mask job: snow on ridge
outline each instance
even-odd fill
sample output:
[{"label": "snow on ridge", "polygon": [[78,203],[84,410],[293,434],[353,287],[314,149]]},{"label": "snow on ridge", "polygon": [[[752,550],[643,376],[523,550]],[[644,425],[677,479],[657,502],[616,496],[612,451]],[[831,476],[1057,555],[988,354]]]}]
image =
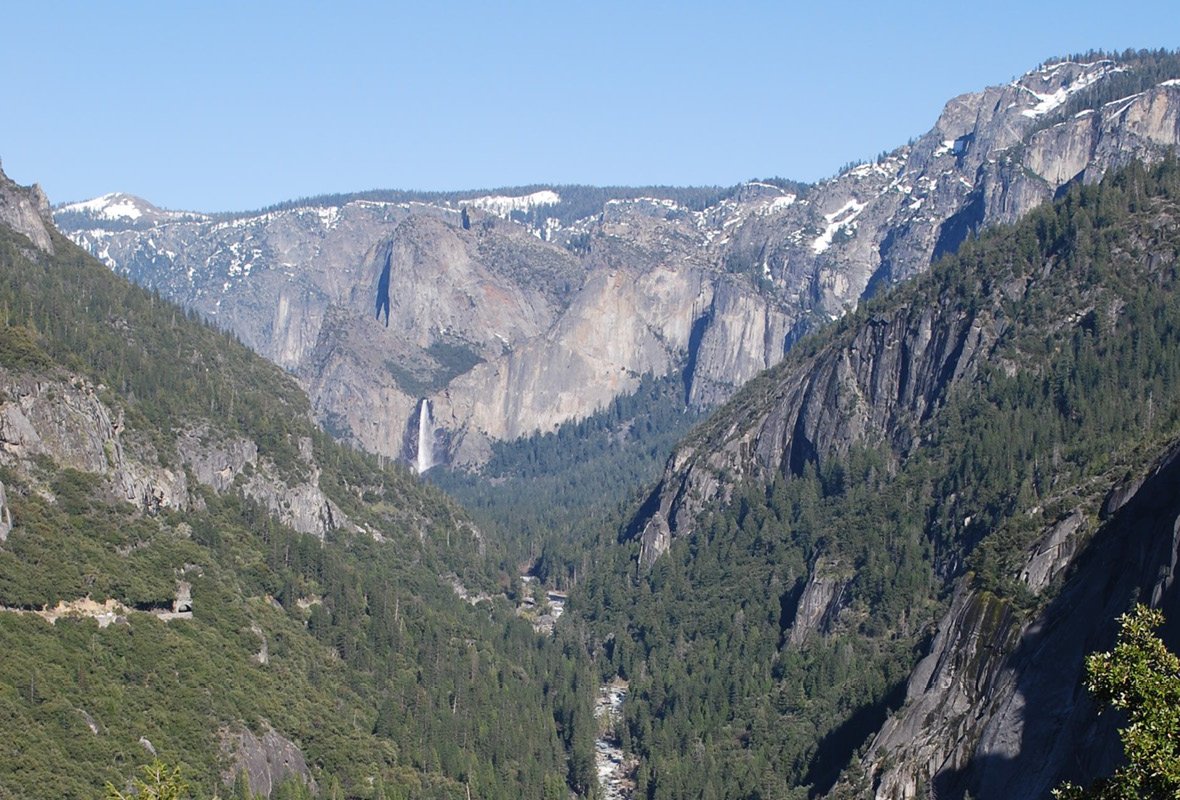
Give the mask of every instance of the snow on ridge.
[{"label": "snow on ridge", "polygon": [[1156,85],[1162,87],[1180,87],[1180,79],[1168,79]]},{"label": "snow on ridge", "polygon": [[[1021,115],[1031,119],[1039,117],[1059,107],[1072,95],[1095,83],[1113,72],[1120,71],[1124,68],[1115,66],[1109,61],[1099,61],[1092,64],[1081,65],[1085,71],[1070,83],[1064,84],[1051,93],[1039,93],[1018,81],[1013,85],[1032,94],[1038,101],[1034,107],[1020,111]],[[1074,62],[1060,62],[1040,74],[1043,81],[1048,81],[1060,67]]]},{"label": "snow on ridge", "polygon": [[789,194],[776,197],[760,209],[762,214],[768,214],[792,206],[796,201],[798,197],[794,194]]},{"label": "snow on ridge", "polygon": [[507,217],[514,211],[528,211],[535,207],[556,205],[561,202],[560,196],[552,190],[542,190],[527,195],[519,196],[484,196],[461,202],[462,204],[486,211],[500,217]]},{"label": "snow on ridge", "polygon": [[106,219],[115,220],[124,218],[134,220],[138,219],[143,216],[142,202],[132,196],[121,193],[109,193],[90,200],[69,204],[59,208],[58,212],[68,212],[83,213]]},{"label": "snow on ridge", "polygon": [[[1118,117],[1137,100],[1145,94],[1144,92],[1139,92],[1107,103],[1102,106],[1103,113],[1108,119]],[[1121,104],[1118,109],[1112,112],[1107,111],[1108,108]]]},{"label": "snow on ridge", "polygon": [[763,188],[776,190],[781,192],[786,190],[776,185],[760,181],[748,181],[745,186]]},{"label": "snow on ridge", "polygon": [[348,205],[354,205],[358,207],[375,207],[379,208],[390,207],[404,207],[408,204],[391,201],[364,199],[357,199],[349,202]]},{"label": "snow on ridge", "polygon": [[1099,60],[1088,62],[1081,62],[1069,60],[1056,61],[1028,74],[1041,76],[1042,80],[1049,80],[1058,71],[1063,67],[1068,66],[1075,66],[1087,69],[1094,67],[1109,71],[1109,68],[1114,66],[1114,61],[1110,59],[1099,59]]},{"label": "snow on ridge", "polygon": [[206,215],[194,212],[169,211],[158,208],[149,202],[133,195],[119,192],[105,194],[89,200],[66,204],[56,208],[53,213],[79,213],[98,219],[114,221],[124,220],[134,222],[140,220],[155,222],[176,220],[189,221],[207,219]]},{"label": "snow on ridge", "polygon": [[635,205],[642,204],[651,205],[675,210],[683,208],[677,202],[671,199],[651,197],[643,196],[645,197],[623,198],[614,198],[608,199],[604,205],[609,206]]},{"label": "snow on ridge", "polygon": [[889,169],[883,164],[873,161],[856,166],[850,170],[845,174],[855,177],[861,178],[875,174],[887,177],[890,175]]},{"label": "snow on ridge", "polygon": [[306,213],[311,212],[317,217],[323,226],[329,228],[333,227],[339,218],[340,210],[339,206],[328,206],[326,207],[317,207],[301,208],[299,212]]},{"label": "snow on ridge", "polygon": [[851,199],[837,211],[824,215],[827,225],[824,232],[812,242],[811,246],[814,253],[818,255],[829,249],[837,232],[843,228],[855,228],[855,220],[866,206],[855,199]]}]

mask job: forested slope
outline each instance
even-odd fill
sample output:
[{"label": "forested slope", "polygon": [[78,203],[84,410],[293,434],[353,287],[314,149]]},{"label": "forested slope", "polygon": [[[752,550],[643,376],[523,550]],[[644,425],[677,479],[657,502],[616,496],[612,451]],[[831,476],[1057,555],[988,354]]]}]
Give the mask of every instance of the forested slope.
[{"label": "forested slope", "polygon": [[[405,471],[337,445],[313,427],[306,398],[288,377],[232,340],[108,271],[53,231],[46,248],[5,226],[0,229],[0,647],[0,798],[94,798],[107,780],[120,785],[154,754],[181,766],[200,798],[235,789],[294,797],[565,797],[569,784],[583,791],[592,783],[590,693],[576,647],[536,635],[501,595],[496,551],[455,504]],[[7,201],[25,192],[0,176]]]},{"label": "forested slope", "polygon": [[[918,280],[864,306],[824,334],[801,342],[784,363],[756,379],[694,433],[670,460],[664,479],[613,547],[613,565],[582,583],[571,604],[598,627],[605,647],[601,671],[631,680],[623,739],[640,757],[639,797],[800,797],[829,790],[857,751],[906,699],[906,685],[953,593],[977,596],[967,621],[988,622],[974,631],[995,649],[973,655],[948,644],[947,662],[991,670],[1058,594],[1076,556],[1099,528],[1104,499],[1149,472],[1180,437],[1180,298],[1180,168],[1174,160],[1150,170],[1135,165],[1092,186],[1074,186],[1059,202],[1032,213],[1023,223],[987,232]],[[970,727],[991,697],[974,695],[965,702],[979,703],[948,736],[970,758],[980,731]],[[936,761],[908,772],[910,791],[931,787],[919,774]],[[1057,761],[1042,766],[1041,781],[1052,777]]]}]

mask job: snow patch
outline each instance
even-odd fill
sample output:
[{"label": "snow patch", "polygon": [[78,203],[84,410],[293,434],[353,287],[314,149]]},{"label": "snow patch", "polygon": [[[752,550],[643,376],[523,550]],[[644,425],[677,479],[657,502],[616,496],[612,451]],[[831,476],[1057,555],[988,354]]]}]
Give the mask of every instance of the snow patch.
[{"label": "snow patch", "polygon": [[493,214],[502,217],[507,217],[514,211],[526,212],[536,207],[558,205],[561,201],[560,195],[552,190],[543,190],[526,195],[513,197],[507,196],[484,196],[465,201],[464,204]]},{"label": "snow patch", "polygon": [[[1110,117],[1118,117],[1137,100],[1144,94],[1142,93],[1137,93],[1123,98],[1106,103],[1103,107],[1103,113]],[[1115,111],[1107,113],[1107,109],[1118,104],[1123,104]]]},{"label": "snow patch", "polygon": [[644,197],[637,197],[630,199],[610,199],[606,201],[605,206],[637,205],[641,204],[664,208],[671,210],[682,210],[681,206],[673,200],[666,198]]},{"label": "snow patch", "polygon": [[890,172],[884,165],[874,162],[863,164],[849,170],[846,174],[854,177],[861,178],[867,177],[873,175],[889,176]]},{"label": "snow patch", "polygon": [[330,206],[326,207],[317,207],[301,208],[297,211],[304,214],[310,213],[315,215],[323,226],[327,228],[333,227],[338,220],[340,215],[340,208],[336,206]]},{"label": "snow patch", "polygon": [[109,193],[90,200],[66,205],[61,207],[58,211],[65,212],[85,213],[97,217],[113,220],[124,219],[136,220],[143,216],[143,211],[137,199],[129,195],[118,193]]},{"label": "snow patch", "polygon": [[811,246],[814,253],[818,255],[829,249],[837,232],[844,228],[850,232],[855,229],[855,220],[866,206],[853,198],[838,210],[832,213],[824,215],[827,225],[823,233],[812,242]]},{"label": "snow patch", "polygon": [[[1034,107],[1020,111],[1022,116],[1034,119],[1052,111],[1063,104],[1072,95],[1092,85],[1113,71],[1110,62],[1099,62],[1095,65],[1099,68],[1083,73],[1071,83],[1064,84],[1054,91],[1047,93],[1039,93],[1021,84],[1015,84],[1036,97],[1038,102]],[[1048,81],[1052,75],[1066,63],[1055,65],[1042,75],[1042,80]]]},{"label": "snow patch", "polygon": [[791,206],[796,202],[797,196],[793,194],[777,197],[771,200],[760,212],[766,214],[773,213]]}]

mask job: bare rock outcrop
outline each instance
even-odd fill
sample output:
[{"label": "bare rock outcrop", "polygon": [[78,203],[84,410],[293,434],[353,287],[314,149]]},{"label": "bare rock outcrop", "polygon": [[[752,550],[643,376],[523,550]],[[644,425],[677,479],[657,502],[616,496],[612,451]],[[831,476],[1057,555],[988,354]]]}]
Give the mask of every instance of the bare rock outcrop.
[{"label": "bare rock outcrop", "polygon": [[[873,740],[861,766],[872,778],[874,796],[883,800],[963,796],[1041,798],[1063,779],[1084,783],[1111,772],[1119,762],[1121,749],[1116,732],[1117,720],[1098,715],[1082,684],[1085,654],[1114,645],[1115,619],[1134,599],[1162,608],[1169,617],[1180,615],[1180,587],[1174,582],[1180,544],[1180,498],[1174,490],[1180,479],[1180,447],[1174,447],[1095,534],[1073,517],[1051,527],[1043,542],[1057,549],[1067,545],[1077,550],[1066,586],[1049,604],[1030,616],[1020,614],[1006,601],[962,585],[940,623],[929,650],[909,679],[905,705],[889,719]],[[1026,575],[1043,559],[1044,546],[1035,546]]]},{"label": "bare rock outcrop", "polygon": [[799,645],[811,635],[828,631],[839,612],[846,587],[850,577],[838,562],[820,559],[814,565],[796,606],[794,620],[787,638],[791,645]]},{"label": "bare rock outcrop", "polygon": [[39,185],[19,187],[0,170],[0,224],[7,226],[27,237],[35,247],[44,252],[52,254],[55,250],[49,231],[52,224],[52,216],[48,199]]},{"label": "bare rock outcrop", "polygon": [[[151,514],[165,509],[187,509],[192,503],[188,475],[217,492],[240,491],[263,506],[280,521],[299,532],[320,536],[347,523],[344,513],[318,487],[320,472],[314,460],[309,439],[300,443],[300,478],[284,477],[273,463],[258,454],[257,444],[243,437],[222,435],[205,427],[179,432],[169,467],[162,466],[153,446],[126,432],[121,413],[112,410],[102,399],[103,388],[78,377],[17,374],[0,371],[0,463],[19,464],[39,456],[48,456],[62,466],[102,476],[111,494]],[[9,516],[0,494],[0,532]]]},{"label": "bare rock outcrop", "polygon": [[0,481],[0,545],[6,540],[12,528],[12,523],[11,512],[8,506],[4,485]]},{"label": "bare rock outcrop", "polygon": [[915,304],[869,320],[839,337],[806,363],[783,369],[753,383],[736,402],[754,406],[748,415],[735,410],[722,416],[702,433],[709,437],[709,447],[698,450],[691,441],[668,463],[663,480],[635,523],[643,542],[643,562],[650,563],[667,548],[671,536],[688,532],[701,508],[744,477],[760,476],[767,479],[782,471],[801,473],[803,465],[841,456],[854,446],[883,444],[900,453],[908,448],[920,422],[953,384],[970,377],[990,353],[1005,325],[985,304],[973,311],[964,310],[942,313],[929,304]]},{"label": "bare rock outcrop", "polygon": [[1092,182],[1132,159],[1157,160],[1180,144],[1180,81],[1168,80],[1116,102],[1071,106],[1134,66],[1102,60],[1049,63],[1009,83],[951,99],[928,133],[882,157],[810,187],[751,182],[704,208],[689,208],[662,196],[609,198],[598,212],[574,221],[543,216],[562,199],[553,190],[514,197],[382,202],[357,198],[215,219],[194,215],[156,215],[125,224],[68,206],[58,216],[74,238],[117,270],[232,329],[247,345],[301,376],[320,419],[334,432],[372,451],[413,462],[417,453],[406,443],[423,397],[431,402],[438,431],[438,462],[478,462],[488,454],[488,441],[518,437],[588,415],[636,386],[643,372],[683,377],[686,402],[701,408],[720,403],[761,370],[776,364],[803,334],[848,312],[879,289],[923,271],[983,226],[1017,219],[1074,181]]},{"label": "bare rock outcrop", "polygon": [[319,487],[320,471],[312,459],[310,440],[301,444],[303,466],[310,470],[302,480],[292,481],[280,476],[278,468],[268,459],[259,456],[257,444],[243,437],[217,435],[205,427],[183,433],[177,445],[178,458],[191,469],[196,480],[220,493],[237,490],[259,503],[278,520],[299,532],[321,537],[345,523],[346,517],[336,504],[329,499]]},{"label": "bare rock outcrop", "polygon": [[233,786],[240,772],[245,773],[251,795],[268,798],[277,786],[287,780],[294,779],[303,783],[315,794],[317,786],[301,750],[297,744],[279,733],[266,724],[260,737],[244,725],[221,731],[221,749],[232,762],[231,767],[222,775],[225,786]]},{"label": "bare rock outcrop", "polygon": [[17,375],[0,370],[0,385],[5,399],[0,403],[0,462],[12,463],[38,456],[49,456],[63,466],[104,476],[115,495],[147,511],[186,508],[189,501],[185,472],[160,466],[152,456],[128,453],[121,414],[111,410],[100,398],[102,388],[80,378],[53,379],[43,376]]}]

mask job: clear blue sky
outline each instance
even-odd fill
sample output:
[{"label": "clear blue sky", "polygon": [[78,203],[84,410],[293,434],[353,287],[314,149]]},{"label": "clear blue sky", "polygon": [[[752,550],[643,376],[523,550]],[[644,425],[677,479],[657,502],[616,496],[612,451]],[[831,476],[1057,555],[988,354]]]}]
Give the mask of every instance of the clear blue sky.
[{"label": "clear blue sky", "polygon": [[646,184],[731,184],[758,176],[822,179],[849,161],[871,157],[929,129],[947,98],[1014,78],[1050,56],[1092,49],[1180,47],[1180,12],[1174,0],[918,2],[613,2],[320,2],[26,2],[6,4],[0,48],[0,158],[7,173],[20,183],[40,182],[54,202],[83,199],[109,191],[129,191],[165,207],[209,211],[255,208],[294,197],[374,188],[453,189],[541,183]]}]

